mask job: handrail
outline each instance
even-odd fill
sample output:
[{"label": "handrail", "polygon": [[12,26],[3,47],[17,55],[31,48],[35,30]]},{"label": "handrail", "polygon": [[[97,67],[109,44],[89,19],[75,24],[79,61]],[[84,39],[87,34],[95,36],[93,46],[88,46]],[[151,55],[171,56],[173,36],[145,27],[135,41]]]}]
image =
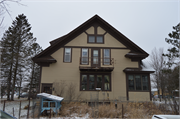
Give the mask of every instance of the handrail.
[{"label": "handrail", "polygon": [[80,57],[79,64],[82,65],[89,65],[89,63],[92,67],[92,65],[96,67],[113,66],[114,68],[114,58],[109,58],[95,57]]}]

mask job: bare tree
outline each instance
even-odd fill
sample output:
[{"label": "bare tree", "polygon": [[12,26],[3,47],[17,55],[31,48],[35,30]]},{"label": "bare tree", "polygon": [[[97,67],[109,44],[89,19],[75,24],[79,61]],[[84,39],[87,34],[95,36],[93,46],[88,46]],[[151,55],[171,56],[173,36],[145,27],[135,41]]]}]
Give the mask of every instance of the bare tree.
[{"label": "bare tree", "polygon": [[53,82],[53,85],[55,94],[56,94],[61,97],[63,97],[63,96],[65,89],[66,85],[64,80],[62,80],[58,82],[57,81]]},{"label": "bare tree", "polygon": [[74,83],[73,85],[72,81],[68,87],[67,91],[69,102],[70,102],[75,99],[76,94],[75,93],[75,87],[76,87]]},{"label": "bare tree", "polygon": [[165,89],[165,84],[166,86],[165,82],[166,82],[164,79],[163,69],[165,68],[164,61],[165,63],[165,57],[162,56],[163,52],[164,54],[163,48],[159,48],[159,49],[154,48],[150,56],[150,62],[149,62],[151,67],[155,70],[155,73],[152,74],[152,81],[154,84],[155,88],[157,88],[158,92],[158,96],[159,94],[159,90],[160,88],[162,92],[162,96]]},{"label": "bare tree", "polygon": [[3,22],[5,17],[4,14],[7,13],[13,22],[13,20],[11,16],[11,14],[9,9],[9,5],[10,1],[12,3],[17,3],[15,4],[26,6],[23,4],[19,2],[22,0],[0,0],[0,27],[1,31],[4,27],[3,26]]}]

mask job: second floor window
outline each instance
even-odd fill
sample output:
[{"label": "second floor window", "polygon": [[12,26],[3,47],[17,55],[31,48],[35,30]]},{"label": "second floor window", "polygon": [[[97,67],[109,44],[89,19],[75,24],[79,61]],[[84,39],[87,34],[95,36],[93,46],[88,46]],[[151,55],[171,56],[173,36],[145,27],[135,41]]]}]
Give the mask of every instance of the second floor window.
[{"label": "second floor window", "polygon": [[81,64],[88,64],[88,48],[82,48],[82,52],[81,55],[82,53],[81,60]]},{"label": "second floor window", "polygon": [[64,62],[71,62],[71,48],[65,48],[64,55]]},{"label": "second floor window", "polygon": [[110,49],[104,49],[104,65],[110,65]]}]

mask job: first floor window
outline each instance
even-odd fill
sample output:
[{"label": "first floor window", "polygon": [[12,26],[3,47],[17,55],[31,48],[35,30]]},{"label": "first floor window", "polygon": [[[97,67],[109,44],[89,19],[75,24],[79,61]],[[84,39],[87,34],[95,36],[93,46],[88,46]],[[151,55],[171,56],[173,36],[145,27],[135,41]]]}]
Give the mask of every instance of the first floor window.
[{"label": "first floor window", "polygon": [[149,90],[149,82],[148,75],[143,75],[133,74],[135,75],[132,74],[130,75],[128,75],[128,86],[129,90],[133,90],[131,91],[135,90],[138,91],[145,90]]},{"label": "first floor window", "polygon": [[128,78],[129,86],[129,90],[134,90],[134,80],[133,75],[129,75]]},{"label": "first floor window", "polygon": [[110,79],[109,75],[105,75],[104,78],[104,90],[110,90]]},{"label": "first floor window", "polygon": [[96,88],[101,88],[101,90],[106,91],[110,91],[111,89],[111,78],[110,76],[112,75],[108,74],[94,74],[88,73],[90,74],[81,74],[81,80],[80,84],[81,82],[80,86],[81,85],[80,89],[83,90],[87,90],[92,91],[94,90],[95,92]]},{"label": "first floor window", "polygon": [[86,90],[87,88],[87,75],[82,75],[82,85],[81,86],[82,90]]},{"label": "first floor window", "polygon": [[71,62],[71,48],[65,48],[64,53],[64,62]]},{"label": "first floor window", "polygon": [[94,90],[95,88],[95,76],[93,75],[89,75],[89,90]]}]

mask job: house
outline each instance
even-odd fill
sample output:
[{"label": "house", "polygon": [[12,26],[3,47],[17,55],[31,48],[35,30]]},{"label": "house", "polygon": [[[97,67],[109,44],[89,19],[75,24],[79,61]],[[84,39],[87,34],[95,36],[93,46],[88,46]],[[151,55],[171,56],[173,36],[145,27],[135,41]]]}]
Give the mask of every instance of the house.
[{"label": "house", "polygon": [[100,17],[96,15],[91,18],[67,34],[54,40],[50,42],[50,46],[33,58],[33,61],[41,66],[40,88],[40,92],[50,93],[51,94],[63,96],[65,100],[83,100],[88,102],[93,100],[104,101],[124,100],[135,101],[151,101],[151,96],[150,73],[154,72],[143,67],[142,60],[146,58],[149,54],[139,47],[125,36]]}]

